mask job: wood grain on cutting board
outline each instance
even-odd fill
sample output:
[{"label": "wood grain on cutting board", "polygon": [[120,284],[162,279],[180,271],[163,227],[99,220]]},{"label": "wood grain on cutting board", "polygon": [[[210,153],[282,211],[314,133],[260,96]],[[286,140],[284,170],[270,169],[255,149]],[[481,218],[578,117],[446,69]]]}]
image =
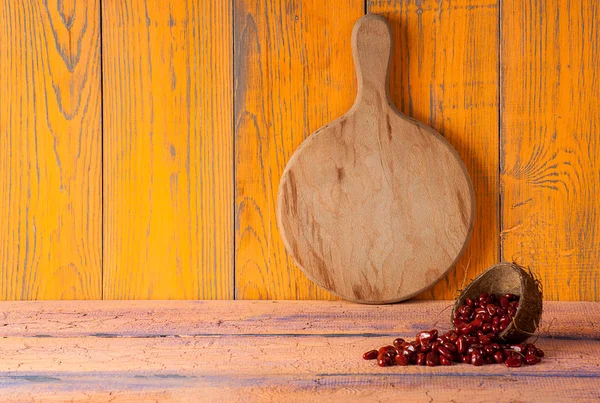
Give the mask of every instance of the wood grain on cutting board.
[{"label": "wood grain on cutting board", "polygon": [[102,297],[101,214],[101,85],[99,1],[66,1],[26,2],[5,0],[0,3],[0,299],[97,299]]},{"label": "wood grain on cutting board", "polygon": [[600,132],[600,81],[598,70],[600,63],[600,8],[597,3],[583,0],[555,2],[505,0],[502,12],[502,139],[501,143],[502,191],[502,236],[503,258],[531,266],[541,276],[545,298],[567,300],[598,300],[600,296]]},{"label": "wood grain on cutting board", "polygon": [[474,191],[465,167],[454,148],[435,130],[399,112],[393,105],[388,95],[392,40],[391,29],[386,19],[378,15],[368,13],[355,23],[352,34],[352,49],[358,86],[355,104],[343,116],[322,126],[301,144],[290,159],[281,178],[277,202],[278,227],[287,250],[303,273],[317,284],[344,299],[367,303],[389,303],[408,299],[429,288],[446,274],[464,251],[472,233],[475,210]]},{"label": "wood grain on cutting board", "polygon": [[233,261],[232,111],[232,61],[231,10],[229,2],[185,1],[103,0],[104,132],[104,297],[108,299],[162,299],[233,298]]}]

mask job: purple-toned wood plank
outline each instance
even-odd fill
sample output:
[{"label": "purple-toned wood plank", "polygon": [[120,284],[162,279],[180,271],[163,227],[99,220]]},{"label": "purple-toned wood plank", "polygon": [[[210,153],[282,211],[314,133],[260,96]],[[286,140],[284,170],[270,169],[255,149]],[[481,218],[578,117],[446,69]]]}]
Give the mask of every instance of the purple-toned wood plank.
[{"label": "purple-toned wood plank", "polygon": [[[68,301],[38,301],[34,302],[0,302],[0,337],[13,336],[49,336],[74,337],[78,336],[123,337],[258,334],[343,334],[364,336],[401,334],[412,335],[424,328],[438,327],[442,329],[450,328],[449,318],[452,301],[413,301],[401,304],[378,306],[356,304],[339,301]],[[600,339],[600,303],[590,302],[546,302],[540,332],[541,337]]]}]

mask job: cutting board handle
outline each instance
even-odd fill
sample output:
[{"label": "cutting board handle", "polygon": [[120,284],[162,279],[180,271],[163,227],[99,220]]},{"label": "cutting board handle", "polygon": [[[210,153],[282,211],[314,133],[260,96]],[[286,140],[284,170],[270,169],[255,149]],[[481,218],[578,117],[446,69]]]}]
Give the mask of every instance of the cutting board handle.
[{"label": "cutting board handle", "polygon": [[389,73],[389,66],[391,57],[392,45],[391,29],[386,19],[378,15],[369,13],[362,17],[355,23],[352,34],[352,47],[357,78],[358,86],[357,101],[364,100],[374,100],[379,99],[383,101],[387,101]]}]

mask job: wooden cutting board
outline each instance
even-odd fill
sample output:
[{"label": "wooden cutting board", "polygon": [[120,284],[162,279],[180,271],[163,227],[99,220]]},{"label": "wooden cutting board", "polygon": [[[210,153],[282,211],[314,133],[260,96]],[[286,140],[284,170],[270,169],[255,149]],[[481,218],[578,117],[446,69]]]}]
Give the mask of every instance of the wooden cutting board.
[{"label": "wooden cutting board", "polygon": [[305,140],[290,159],[280,182],[277,211],[278,224],[285,246],[299,268],[316,284],[345,299],[366,303],[389,303],[407,299],[432,286],[453,266],[464,251],[473,229],[475,203],[472,185],[465,167],[453,147],[435,130],[400,113],[391,102],[388,95],[388,79],[392,40],[389,26],[385,18],[368,13],[355,24],[352,35],[352,47],[358,83],[356,103],[344,116],[322,127]]}]

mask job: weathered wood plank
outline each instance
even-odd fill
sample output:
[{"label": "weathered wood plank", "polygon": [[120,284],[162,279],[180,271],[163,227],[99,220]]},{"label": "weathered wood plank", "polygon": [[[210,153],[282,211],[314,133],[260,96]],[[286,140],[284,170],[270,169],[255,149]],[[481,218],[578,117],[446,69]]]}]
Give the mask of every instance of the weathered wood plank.
[{"label": "weathered wood plank", "polygon": [[104,151],[104,260],[104,299],[216,299],[233,297],[233,197],[232,66],[231,3],[227,1],[187,1],[105,0],[103,4]]},{"label": "weathered wood plank", "polygon": [[497,399],[527,401],[587,401],[599,398],[600,312],[599,303],[546,303],[545,318],[554,318],[549,333],[537,343],[547,354],[540,365],[509,369],[502,365],[479,367],[456,365],[449,367],[395,367],[383,369],[361,359],[362,352],[376,346],[387,344],[396,336],[412,337],[418,329],[431,327],[449,301],[421,301],[385,306],[367,306],[338,301],[132,301],[52,302],[5,302],[0,304],[1,313],[0,398],[39,401],[74,399],[101,401],[221,401],[274,400],[313,401],[317,399],[352,401],[363,399],[392,399],[396,401],[493,401]]},{"label": "weathered wood plank", "polygon": [[[0,337],[81,337],[97,335],[105,337],[135,337],[258,334],[283,335],[353,335],[360,337],[403,334],[410,336],[425,328],[437,327],[441,329],[450,328],[449,319],[452,301],[414,301],[393,305],[377,306],[354,304],[342,301],[329,302],[311,301],[123,301],[67,302],[53,301],[33,302],[0,302]],[[545,337],[566,338],[600,339],[600,303],[584,303],[546,302],[544,306],[544,311],[540,334]]]},{"label": "weathered wood plank", "polygon": [[299,145],[310,133],[347,111],[352,104],[356,92],[350,43],[350,38],[353,25],[364,12],[364,2],[360,0],[302,2],[287,0],[266,1],[252,0],[235,0],[234,4],[235,22],[235,89],[236,235],[236,298],[241,299],[327,299],[333,297],[307,279],[287,255],[276,225],[276,196],[281,175],[288,160]]},{"label": "weathered wood plank", "polygon": [[527,393],[521,397],[539,401],[540,396],[551,398],[578,396],[584,398],[598,397],[600,340],[540,340],[539,345],[548,353],[543,362],[537,366],[509,369],[502,365],[479,367],[460,365],[433,368],[412,366],[381,369],[372,361],[368,362],[360,358],[362,352],[375,346],[389,343],[389,337],[365,338],[336,338],[310,335],[306,337],[264,336],[169,338],[8,338],[3,340],[0,379],[0,394],[30,384],[51,395],[57,392],[94,392],[112,390],[118,397],[122,392],[143,394],[146,389],[165,394],[190,392],[189,388],[209,400],[223,396],[239,399],[248,394],[285,398],[317,396],[321,394],[344,397],[345,393],[376,397],[391,394],[394,388],[402,393],[397,397],[412,400],[433,394],[445,399],[473,397],[471,390],[483,399],[492,399],[507,388],[512,393]]},{"label": "weathered wood plank", "polygon": [[[160,374],[172,372],[200,376],[235,374],[248,376],[295,374],[362,375],[371,373],[419,376],[435,374],[463,376],[481,374],[481,369],[470,365],[454,365],[450,368],[440,367],[433,368],[414,366],[380,369],[374,361],[364,361],[361,354],[368,350],[388,344],[393,340],[388,336],[366,337],[354,334],[342,335],[264,335],[220,335],[188,337],[149,337],[125,338],[103,337],[9,337],[2,340],[2,352],[1,365],[2,371],[15,372],[62,371],[66,373],[78,372],[155,371]],[[600,368],[597,361],[600,356],[600,339],[541,339],[536,342],[547,354],[540,365],[521,367],[517,373],[519,377],[561,377],[587,376],[600,378]],[[487,365],[484,374],[491,377],[514,374],[516,370],[507,368],[503,365]],[[406,334],[400,332],[399,336],[409,336],[414,333]]]},{"label": "weathered wood plank", "polygon": [[91,376],[59,373],[32,373],[27,375],[7,376],[0,375],[0,398],[15,400],[41,402],[55,401],[138,402],[172,401],[177,402],[216,402],[281,401],[304,402],[326,401],[343,402],[383,401],[424,402],[495,402],[499,401],[516,402],[584,402],[595,401],[599,398],[597,378],[581,377],[520,377],[513,375],[490,377],[477,374],[470,376],[442,376],[438,374],[429,376],[389,376],[384,374],[317,376],[288,375],[275,377],[249,376],[220,376],[190,377],[176,373],[163,374],[122,372],[124,373],[96,373]]},{"label": "weathered wood plank", "polygon": [[598,168],[600,156],[600,80],[597,72],[600,61],[600,8],[597,2],[578,0],[554,2],[507,0],[502,2],[502,131],[501,136],[502,198],[502,238],[503,258],[530,266],[541,277],[545,298],[552,300],[600,300],[600,186],[600,172]]},{"label": "weathered wood plank", "polygon": [[422,294],[419,298],[432,299],[450,299],[456,297],[457,291],[464,286],[464,281],[475,277],[491,265],[497,263],[499,256],[498,189],[498,28],[499,8],[497,0],[419,1],[397,0],[368,0],[369,11],[380,14],[389,19],[393,29],[395,47],[392,64],[390,94],[394,102],[401,111],[435,128],[455,147],[468,169],[476,194],[476,215],[474,232],[468,248],[460,261],[436,286]]},{"label": "weathered wood plank", "polygon": [[19,1],[4,0],[0,4],[0,300],[58,299],[100,299],[102,294],[101,175],[101,101],[99,0],[75,0]]}]

